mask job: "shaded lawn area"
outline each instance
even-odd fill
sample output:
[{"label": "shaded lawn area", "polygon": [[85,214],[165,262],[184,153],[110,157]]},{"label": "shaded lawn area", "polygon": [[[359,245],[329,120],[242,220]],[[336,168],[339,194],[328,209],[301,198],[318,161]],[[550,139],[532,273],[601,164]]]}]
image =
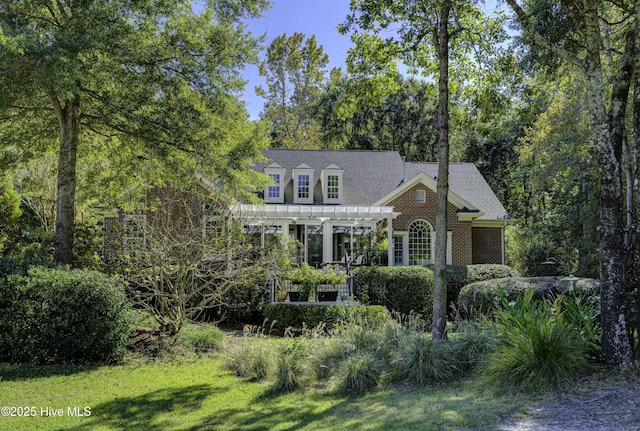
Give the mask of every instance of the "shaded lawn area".
[{"label": "shaded lawn area", "polygon": [[[36,407],[38,414],[34,417],[0,417],[0,429],[23,430],[71,430],[75,431],[104,430],[132,431],[153,430],[323,430],[345,429],[374,430],[400,429],[407,430],[440,430],[491,429],[500,416],[518,413],[528,400],[522,397],[501,397],[477,392],[469,382],[437,387],[414,389],[386,389],[358,396],[346,396],[320,389],[281,395],[273,394],[266,385],[237,378],[222,368],[220,358],[202,357],[133,365],[93,367],[56,366],[11,366],[0,363],[0,406]],[[40,410],[45,407],[64,410],[62,417],[42,416]],[[90,406],[91,416],[71,417],[68,410],[75,407],[81,412]]]}]

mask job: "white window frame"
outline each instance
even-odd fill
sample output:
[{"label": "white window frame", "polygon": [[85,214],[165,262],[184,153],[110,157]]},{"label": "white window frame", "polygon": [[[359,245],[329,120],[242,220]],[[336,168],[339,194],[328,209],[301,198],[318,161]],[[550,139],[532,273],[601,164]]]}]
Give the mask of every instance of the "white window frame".
[{"label": "white window frame", "polygon": [[[295,204],[313,204],[314,200],[314,171],[315,170],[304,164],[303,164],[293,170],[293,200]],[[299,183],[301,176],[308,176],[309,180],[308,187],[308,197],[299,197],[300,189],[300,185]]]},{"label": "white window frame", "polygon": [[[406,266],[408,262],[408,240],[409,238],[408,231],[393,231],[392,238],[394,239],[393,262],[393,266]],[[400,239],[402,246],[402,257],[401,262],[396,262],[395,259],[396,255],[395,244],[395,239]]]},{"label": "white window frame", "polygon": [[[264,169],[266,175],[270,176],[273,181],[275,181],[274,176],[279,176],[279,181],[276,185],[268,184],[265,187],[264,195],[264,199],[266,203],[284,203],[284,182],[285,178],[286,170],[279,165],[273,164]],[[270,190],[274,190],[277,186],[278,190],[278,196],[272,197],[270,195]]]},{"label": "white window frame", "polygon": [[[416,219],[411,222],[408,227],[408,257],[407,261],[408,265],[420,266],[434,262],[434,257],[435,233],[433,227],[433,225],[426,220],[422,219]],[[411,252],[414,247],[412,247],[412,242],[414,238],[412,236],[412,226],[417,223],[424,223],[428,227],[429,233],[429,237],[424,245],[426,253],[425,254],[426,258],[425,261],[419,262],[411,262]]]},{"label": "white window frame", "polygon": [[[341,204],[343,200],[343,170],[334,164],[332,164],[323,170],[322,175],[323,201],[324,204]],[[337,197],[329,197],[330,177],[337,177]]]},{"label": "white window frame", "polygon": [[426,190],[422,189],[424,190],[415,190],[415,202],[419,204],[427,203],[426,202]]}]

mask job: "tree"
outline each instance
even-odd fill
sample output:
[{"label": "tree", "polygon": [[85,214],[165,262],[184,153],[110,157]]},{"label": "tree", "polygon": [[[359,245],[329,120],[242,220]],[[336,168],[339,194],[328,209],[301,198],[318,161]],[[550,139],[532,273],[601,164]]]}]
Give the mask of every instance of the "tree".
[{"label": "tree", "polygon": [[[626,257],[624,227],[624,206],[622,180],[622,144],[624,136],[623,130],[629,88],[631,80],[633,52],[632,35],[624,25],[632,20],[633,5],[624,1],[618,4],[608,3],[605,7],[595,0],[552,2],[556,15],[544,17],[543,23],[550,19],[561,20],[572,31],[556,33],[551,26],[546,33],[539,31],[536,11],[541,4],[535,1],[524,3],[535,9],[528,13],[517,0],[507,0],[523,27],[528,42],[551,53],[555,58],[572,65],[584,76],[593,145],[601,180],[599,233],[602,327],[602,351],[605,364],[622,368],[630,364],[631,352],[626,313],[626,298],[625,267]],[[607,38],[612,35],[611,29],[600,27],[608,24],[607,17],[613,15],[623,28],[618,30],[627,41],[614,66],[614,86],[611,90],[609,104],[607,104],[606,68],[602,60],[602,49]],[[613,57],[613,50],[608,53]]]},{"label": "tree", "polygon": [[20,197],[16,192],[11,181],[0,175],[0,198],[0,252],[4,252],[10,242],[10,237],[14,230],[15,223],[22,214],[20,207]]},{"label": "tree", "polygon": [[272,146],[277,147],[314,149],[319,147],[320,129],[313,116],[313,111],[320,95],[325,80],[326,68],[330,58],[324,53],[322,46],[318,46],[314,35],[306,39],[303,34],[297,32],[289,37],[285,34],[275,38],[267,48],[266,59],[260,64],[259,71],[260,75],[266,78],[267,88],[256,87],[256,93],[266,99],[262,116],[272,124]]},{"label": "tree", "polygon": [[[351,4],[351,13],[342,27],[343,32],[353,29],[357,49],[351,53],[361,52],[365,61],[373,65],[369,68],[370,74],[393,75],[395,61],[399,59],[411,66],[438,77],[438,111],[437,118],[439,166],[437,180],[437,202],[434,289],[434,310],[432,332],[434,339],[446,338],[446,319],[447,309],[446,286],[443,278],[446,262],[449,144],[449,74],[451,53],[453,48],[453,57],[465,72],[470,72],[471,65],[465,62],[468,53],[475,44],[483,54],[487,53],[491,43],[502,32],[495,24],[485,20],[478,8],[472,2],[444,0],[399,2],[354,0]],[[362,64],[358,67],[349,66],[355,70],[367,70]],[[382,38],[381,33],[389,33],[390,37]],[[482,33],[474,32],[482,26]]]},{"label": "tree", "polygon": [[340,111],[342,100],[350,89],[357,86],[348,82],[348,78],[340,77],[331,80],[318,105],[316,116],[321,127],[323,135],[323,146],[333,148],[398,151],[407,161],[435,161],[437,152],[436,113],[436,90],[434,85],[415,79],[406,79],[400,74],[396,78],[397,91],[387,93],[379,103],[368,100],[365,94],[357,98],[358,107],[353,114],[345,118]]},{"label": "tree", "polygon": [[[237,1],[205,1],[199,14],[194,12],[190,0],[145,0],[133,2],[122,0],[14,0],[0,3],[0,120],[6,154],[16,154],[16,148],[30,147],[29,151],[38,154],[39,139],[56,137],[59,141],[56,210],[55,261],[69,263],[72,259],[73,234],[77,179],[77,155],[85,133],[116,141],[139,155],[158,154],[157,161],[174,163],[168,170],[184,172],[198,168],[214,172],[221,177],[237,179],[244,166],[244,157],[259,154],[259,139],[246,123],[247,115],[234,94],[244,85],[237,71],[246,63],[256,60],[257,41],[245,30],[242,19],[258,16],[267,3],[263,0]],[[247,179],[240,188],[250,183]]]},{"label": "tree", "polygon": [[[127,216],[127,222],[121,231],[124,237],[126,254],[118,256],[120,272],[129,286],[129,294],[137,306],[150,312],[162,329],[172,335],[177,334],[185,322],[198,319],[214,310],[223,308],[248,307],[248,302],[259,300],[262,304],[266,296],[266,270],[270,256],[264,254],[259,244],[252,244],[244,234],[242,225],[233,221],[227,199],[221,194],[208,192],[199,184],[189,183],[155,188],[152,195],[154,202],[148,201],[149,208],[143,208]],[[233,298],[246,298],[251,296],[250,300],[238,301]]]}]

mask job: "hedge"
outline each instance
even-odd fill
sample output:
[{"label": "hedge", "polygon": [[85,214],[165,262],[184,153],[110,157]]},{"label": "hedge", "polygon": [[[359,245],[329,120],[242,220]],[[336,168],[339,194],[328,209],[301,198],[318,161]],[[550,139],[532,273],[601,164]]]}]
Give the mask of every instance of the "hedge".
[{"label": "hedge", "polygon": [[[534,299],[548,298],[556,294],[568,293],[571,289],[571,285],[566,277],[534,277],[528,278],[515,277],[490,280],[469,284],[461,290],[458,300],[458,307],[464,317],[471,319],[478,318],[484,315],[490,315],[495,308],[497,297],[502,289],[507,296],[507,300],[513,300],[532,289]],[[576,291],[580,291],[587,295],[591,296],[599,294],[599,281],[587,278],[574,278],[573,287]]]},{"label": "hedge", "polygon": [[71,270],[64,267],[56,268],[32,267],[26,275],[10,275],[6,283],[0,284],[0,334],[0,361],[39,363],[98,363],[115,362],[122,358],[127,347],[129,334],[130,305],[124,293],[124,288],[113,279],[96,271]]},{"label": "hedge", "polygon": [[309,304],[269,303],[265,308],[264,313],[266,318],[271,322],[275,322],[274,327],[281,330],[291,327],[297,329],[301,329],[305,324],[307,328],[313,328],[324,322],[328,328],[332,328],[336,325],[344,321],[354,321],[360,323],[364,323],[373,328],[378,328],[385,324],[389,319],[389,313],[383,306],[346,305],[339,304],[333,305]]},{"label": "hedge", "polygon": [[420,314],[427,321],[431,322],[433,311],[433,273],[430,269],[422,267],[372,267],[358,267],[353,273],[354,286],[356,299],[366,304],[383,305],[392,311],[407,315],[412,312]]}]

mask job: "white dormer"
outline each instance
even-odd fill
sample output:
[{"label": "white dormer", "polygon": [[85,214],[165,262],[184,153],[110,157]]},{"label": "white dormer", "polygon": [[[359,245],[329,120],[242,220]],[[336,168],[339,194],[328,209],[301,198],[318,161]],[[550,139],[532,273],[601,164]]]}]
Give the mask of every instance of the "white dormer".
[{"label": "white dormer", "polygon": [[293,169],[293,200],[295,204],[313,204],[314,174],[314,169],[303,163]]},{"label": "white dormer", "polygon": [[266,203],[284,203],[284,185],[285,169],[280,165],[275,162],[264,168],[264,173],[271,178],[272,184],[266,185],[265,189],[264,198]]},{"label": "white dormer", "polygon": [[343,169],[334,164],[332,164],[323,169],[322,174],[323,204],[341,204],[343,199]]}]

